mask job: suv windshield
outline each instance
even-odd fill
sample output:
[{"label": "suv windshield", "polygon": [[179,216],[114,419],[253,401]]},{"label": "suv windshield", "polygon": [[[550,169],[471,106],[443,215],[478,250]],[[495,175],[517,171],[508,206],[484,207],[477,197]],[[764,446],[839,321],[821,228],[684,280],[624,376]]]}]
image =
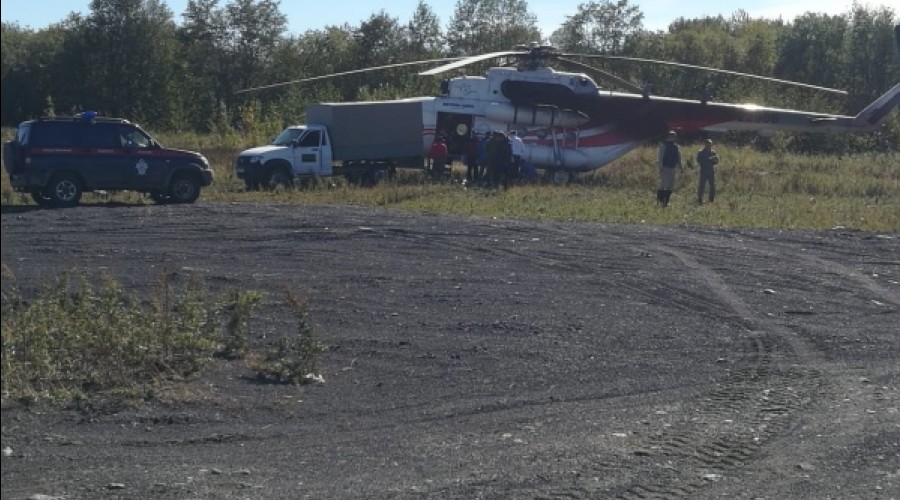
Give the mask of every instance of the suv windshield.
[{"label": "suv windshield", "polygon": [[290,144],[307,130],[304,128],[288,128],[281,132],[275,139],[272,144],[278,146],[285,146]]}]

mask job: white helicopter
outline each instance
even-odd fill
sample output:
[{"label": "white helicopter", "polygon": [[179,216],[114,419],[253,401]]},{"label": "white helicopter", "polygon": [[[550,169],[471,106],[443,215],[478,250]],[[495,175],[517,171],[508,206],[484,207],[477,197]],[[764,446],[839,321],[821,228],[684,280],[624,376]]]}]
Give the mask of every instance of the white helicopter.
[{"label": "white helicopter", "polygon": [[[628,60],[704,70],[804,87],[820,91],[847,94],[839,90],[737,72],[663,61],[610,56],[559,53],[555,48],[534,43],[511,50],[460,58],[418,61],[364,69],[246,89],[242,93],[285,85],[403,66],[453,61],[418,74],[436,75],[486,60],[504,58],[518,61],[514,67],[492,67],[482,76],[458,76],[443,81],[441,96],[408,99],[422,102],[422,154],[426,154],[436,135],[446,137],[451,155],[462,153],[463,142],[473,131],[477,134],[516,129],[526,146],[525,161],[549,173],[554,183],[564,184],[570,181],[573,174],[597,169],[671,130],[720,132],[739,131],[863,132],[876,129],[900,103],[900,83],[895,85],[854,116],[849,116],[739,104],[713,102],[705,98],[694,100],[657,96],[626,80],[574,60],[569,57]],[[583,69],[631,92],[604,91],[588,74],[556,71],[547,65],[551,58]],[[895,31],[900,45],[899,26]]]}]

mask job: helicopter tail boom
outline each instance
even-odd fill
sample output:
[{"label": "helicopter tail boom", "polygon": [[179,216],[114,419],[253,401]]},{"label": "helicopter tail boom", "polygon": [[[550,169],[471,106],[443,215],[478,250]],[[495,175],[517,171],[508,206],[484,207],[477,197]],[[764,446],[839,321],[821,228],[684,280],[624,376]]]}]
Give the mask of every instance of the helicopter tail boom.
[{"label": "helicopter tail boom", "polygon": [[[753,105],[739,105],[715,103],[695,106],[694,122],[680,128],[691,129],[700,129],[713,132],[736,131],[756,131],[764,134],[779,131],[836,133],[845,132],[865,132],[874,130],[883,123],[900,103],[900,84],[897,84],[879,97],[855,116],[849,116],[815,113],[786,109],[766,108]],[[696,117],[708,117],[710,123],[703,125],[696,124]]]},{"label": "helicopter tail boom", "polygon": [[852,126],[856,128],[860,128],[868,130],[873,129],[885,121],[890,114],[900,103],[900,82],[892,88],[870,104],[854,117]]}]

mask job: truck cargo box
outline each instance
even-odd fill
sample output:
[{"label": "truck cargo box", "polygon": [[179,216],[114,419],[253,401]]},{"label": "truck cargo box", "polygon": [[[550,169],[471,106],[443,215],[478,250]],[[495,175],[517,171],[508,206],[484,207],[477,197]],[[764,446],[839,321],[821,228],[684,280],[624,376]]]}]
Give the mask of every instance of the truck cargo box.
[{"label": "truck cargo box", "polygon": [[311,105],[307,110],[306,123],[326,125],[331,138],[334,159],[340,161],[371,160],[417,156],[423,156],[423,103],[431,97],[389,101],[338,103],[323,103]]}]

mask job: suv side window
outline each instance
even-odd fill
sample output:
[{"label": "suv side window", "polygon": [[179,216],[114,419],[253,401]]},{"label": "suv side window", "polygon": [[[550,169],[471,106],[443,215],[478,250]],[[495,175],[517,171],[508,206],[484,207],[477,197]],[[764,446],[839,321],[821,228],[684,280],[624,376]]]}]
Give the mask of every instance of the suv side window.
[{"label": "suv side window", "polygon": [[29,145],[30,138],[31,124],[26,122],[19,126],[17,130],[16,142],[24,147]]},{"label": "suv side window", "polygon": [[119,125],[117,130],[118,140],[123,148],[149,148],[152,144],[152,139],[140,130],[136,128]]},{"label": "suv side window", "polygon": [[106,124],[85,124],[79,127],[79,138],[78,145],[85,148],[108,149],[121,148],[114,126]]},{"label": "suv side window", "polygon": [[73,136],[74,128],[72,122],[66,122],[48,121],[46,122],[36,122],[32,124],[32,128],[30,136],[30,142],[29,146],[35,147],[52,148],[56,147],[61,148],[69,148],[73,146]]}]

